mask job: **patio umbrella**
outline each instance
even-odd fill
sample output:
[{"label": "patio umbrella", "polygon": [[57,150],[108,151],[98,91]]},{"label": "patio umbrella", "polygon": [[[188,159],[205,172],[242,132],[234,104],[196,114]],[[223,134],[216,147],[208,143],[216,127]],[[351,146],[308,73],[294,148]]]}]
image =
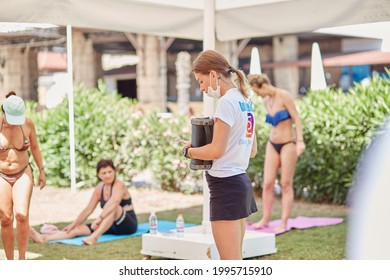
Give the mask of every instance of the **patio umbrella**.
[{"label": "patio umbrella", "polygon": [[314,42],[312,46],[311,65],[311,79],[310,88],[313,90],[321,90],[326,88],[327,87],[326,82],[323,65],[319,46],[317,42]]},{"label": "patio umbrella", "polygon": [[258,48],[254,47],[253,47],[251,51],[250,65],[250,69],[249,73],[252,74],[261,74],[261,66],[259,53]]}]

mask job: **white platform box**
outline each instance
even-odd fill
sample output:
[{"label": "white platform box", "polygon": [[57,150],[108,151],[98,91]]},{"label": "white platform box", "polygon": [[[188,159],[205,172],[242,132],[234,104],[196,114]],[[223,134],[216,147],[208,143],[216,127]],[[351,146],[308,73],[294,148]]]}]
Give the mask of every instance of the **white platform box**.
[{"label": "white platform box", "polygon": [[[175,237],[175,231],[152,234],[146,234],[142,235],[142,245],[141,254],[148,256],[153,256],[177,259],[196,260],[219,259],[219,255],[211,233],[203,233],[203,226],[197,226],[193,227],[185,228],[185,232],[184,237]],[[274,234],[265,233],[247,230],[244,238],[243,247],[243,258],[248,258],[276,253],[275,236]]]}]

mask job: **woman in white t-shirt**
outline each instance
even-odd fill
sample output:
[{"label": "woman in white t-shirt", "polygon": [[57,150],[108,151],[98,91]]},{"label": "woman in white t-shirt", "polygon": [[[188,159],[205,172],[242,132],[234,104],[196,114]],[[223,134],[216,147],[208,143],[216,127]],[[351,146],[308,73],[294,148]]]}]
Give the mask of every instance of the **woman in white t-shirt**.
[{"label": "woman in white t-shirt", "polygon": [[246,217],[257,211],[251,183],[246,173],[250,158],[255,156],[257,152],[257,146],[254,128],[255,122],[252,104],[248,98],[250,93],[250,88],[245,76],[242,71],[236,69],[229,64],[223,55],[213,50],[208,50],[200,53],[194,62],[192,71],[200,86],[200,90],[211,97],[219,99],[214,118],[213,138],[211,143],[201,147],[193,148],[189,142],[183,148],[183,154],[188,158],[204,160],[214,160],[211,169],[206,173],[206,177],[210,191],[210,218],[214,239],[221,259],[242,259],[242,245],[245,232]]}]

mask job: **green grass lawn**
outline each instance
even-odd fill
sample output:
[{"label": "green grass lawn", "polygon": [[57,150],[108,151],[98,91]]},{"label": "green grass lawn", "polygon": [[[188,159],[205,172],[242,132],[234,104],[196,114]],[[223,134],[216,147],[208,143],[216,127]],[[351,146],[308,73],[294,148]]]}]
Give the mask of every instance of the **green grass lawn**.
[{"label": "green grass lawn", "polygon": [[[345,250],[346,244],[347,220],[347,210],[344,206],[321,204],[312,204],[304,202],[295,202],[291,217],[301,216],[338,217],[344,218],[344,222],[338,225],[319,227],[302,230],[293,230],[276,236],[276,243],[277,253],[255,258],[261,260],[340,260],[345,258],[346,254]],[[39,244],[29,241],[28,248],[29,252],[40,254],[42,256],[37,258],[43,260],[60,260],[64,259],[75,260],[127,260],[131,259],[138,260],[143,259],[144,256],[140,254],[141,246],[141,236],[103,243],[99,243],[92,246],[76,246],[60,244]],[[202,217],[202,206],[197,206],[180,210],[184,215],[186,223],[200,224]],[[157,213],[159,220],[168,220],[175,221],[178,211],[173,210]],[[278,219],[280,216],[280,200],[276,200],[273,211],[273,219]],[[138,217],[140,223],[146,222],[148,218],[148,214],[140,214]],[[256,213],[247,219],[253,222],[259,220],[260,214]],[[66,222],[55,224],[61,228],[69,223],[65,221]],[[35,229],[39,230],[39,225]],[[3,248],[1,242],[0,248]],[[152,259],[161,259],[153,257]]]}]

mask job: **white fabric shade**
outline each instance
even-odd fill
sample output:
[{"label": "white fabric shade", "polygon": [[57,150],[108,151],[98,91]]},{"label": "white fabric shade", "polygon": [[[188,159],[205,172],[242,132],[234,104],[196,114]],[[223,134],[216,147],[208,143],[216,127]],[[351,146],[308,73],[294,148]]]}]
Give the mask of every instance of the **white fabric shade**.
[{"label": "white fabric shade", "polygon": [[[1,6],[0,22],[50,23],[60,25],[70,25],[79,27],[158,35],[179,38],[203,40],[203,20],[204,0],[90,0],[74,1],[52,0],[20,0],[16,1],[2,1]],[[390,21],[390,13],[384,13],[383,9],[389,9],[389,2],[385,0],[250,0],[243,1],[236,0],[216,0],[215,23],[215,32],[217,40],[224,41],[247,38],[270,36],[292,33],[308,32],[320,28],[372,22]]]}]

